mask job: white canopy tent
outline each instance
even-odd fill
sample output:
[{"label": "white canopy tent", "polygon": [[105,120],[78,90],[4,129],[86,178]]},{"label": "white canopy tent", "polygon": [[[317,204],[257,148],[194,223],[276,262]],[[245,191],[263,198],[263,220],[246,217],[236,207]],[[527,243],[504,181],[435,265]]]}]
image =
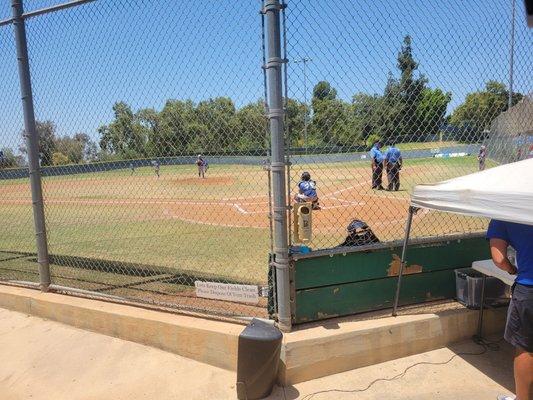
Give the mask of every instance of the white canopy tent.
[{"label": "white canopy tent", "polygon": [[434,184],[424,184],[415,186],[411,198],[400,268],[393,312],[395,316],[398,305],[401,281],[413,215],[418,208],[423,208],[472,216],[492,218],[506,221],[533,225],[533,158],[508,164]]}]

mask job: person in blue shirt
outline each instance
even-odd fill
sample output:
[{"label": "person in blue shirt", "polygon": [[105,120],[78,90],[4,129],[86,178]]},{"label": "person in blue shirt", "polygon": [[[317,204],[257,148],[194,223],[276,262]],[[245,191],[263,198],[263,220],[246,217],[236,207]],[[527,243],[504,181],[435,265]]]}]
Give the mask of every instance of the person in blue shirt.
[{"label": "person in blue shirt", "polygon": [[301,176],[301,180],[298,184],[298,193],[295,195],[294,200],[299,203],[308,202],[312,203],[313,210],[319,210],[320,208],[315,181],[311,179],[311,176],[309,172],[303,172]]},{"label": "person in blue shirt", "polygon": [[[491,220],[486,237],[490,240],[490,247],[492,259],[496,266],[505,271],[517,277],[513,286],[512,296],[508,312],[504,339],[515,347],[514,370],[517,400],[525,400],[532,399],[529,394],[533,392],[533,225],[529,225],[495,220]],[[516,266],[508,259],[508,246],[512,246],[516,252]],[[511,399],[515,397],[501,396],[500,399]]]},{"label": "person in blue shirt", "polygon": [[403,161],[400,150],[393,145],[391,145],[386,152],[384,156],[384,166],[387,173],[388,183],[387,191],[398,191],[400,187],[400,171],[402,167]]},{"label": "person in blue shirt", "polygon": [[372,170],[372,189],[383,190],[382,182],[383,164],[384,158],[383,154],[380,149],[382,145],[380,141],[376,141],[370,151],[371,162]]}]

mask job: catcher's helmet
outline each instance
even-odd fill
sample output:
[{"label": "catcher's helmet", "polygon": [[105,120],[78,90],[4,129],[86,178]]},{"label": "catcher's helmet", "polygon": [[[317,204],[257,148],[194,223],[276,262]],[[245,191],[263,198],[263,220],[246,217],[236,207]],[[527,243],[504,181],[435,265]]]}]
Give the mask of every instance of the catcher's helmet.
[{"label": "catcher's helmet", "polygon": [[353,232],[359,229],[368,229],[368,225],[363,221],[355,219],[351,221],[352,222],[348,225],[347,230],[349,232]]},{"label": "catcher's helmet", "polygon": [[301,179],[304,181],[309,181],[311,178],[311,176],[309,172],[303,172],[301,176]]}]

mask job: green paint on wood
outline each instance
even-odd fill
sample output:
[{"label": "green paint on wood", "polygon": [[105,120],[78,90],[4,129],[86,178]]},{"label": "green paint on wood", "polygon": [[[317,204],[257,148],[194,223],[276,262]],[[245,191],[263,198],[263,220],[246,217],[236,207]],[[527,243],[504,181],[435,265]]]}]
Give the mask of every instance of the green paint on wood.
[{"label": "green paint on wood", "polygon": [[[388,277],[390,265],[394,255],[401,257],[401,247],[377,249],[363,252],[329,255],[312,258],[302,259],[295,261],[295,280],[296,290],[370,280]],[[436,271],[466,267],[470,266],[472,261],[490,258],[488,246],[485,239],[481,237],[472,237],[453,241],[411,246],[408,248],[407,265],[420,265],[423,272]]]},{"label": "green paint on wood", "polygon": [[[392,307],[397,281],[397,277],[389,277],[375,280],[350,283],[296,291],[296,298],[295,323],[301,323],[334,317],[382,309]],[[453,298],[455,294],[455,278],[454,273],[452,269],[425,273],[409,275],[403,277],[400,304],[404,305],[449,298]]]}]

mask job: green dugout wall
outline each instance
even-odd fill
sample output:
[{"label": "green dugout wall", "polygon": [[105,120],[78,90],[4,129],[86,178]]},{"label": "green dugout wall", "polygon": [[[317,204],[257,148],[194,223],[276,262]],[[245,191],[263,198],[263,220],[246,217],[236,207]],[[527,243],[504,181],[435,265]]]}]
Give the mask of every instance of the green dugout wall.
[{"label": "green dugout wall", "polygon": [[[396,286],[401,254],[401,242],[394,242],[385,248],[383,244],[362,247],[354,251],[347,252],[346,248],[314,252],[303,255],[293,255],[292,262],[293,303],[292,308],[293,323],[296,324],[392,307]],[[444,242],[442,238],[431,240],[427,239],[413,240],[408,249],[405,273],[402,283],[400,305],[414,304],[443,299],[455,298],[455,269],[469,267],[473,261],[490,258],[489,247],[483,235],[466,237],[448,237]]]}]

